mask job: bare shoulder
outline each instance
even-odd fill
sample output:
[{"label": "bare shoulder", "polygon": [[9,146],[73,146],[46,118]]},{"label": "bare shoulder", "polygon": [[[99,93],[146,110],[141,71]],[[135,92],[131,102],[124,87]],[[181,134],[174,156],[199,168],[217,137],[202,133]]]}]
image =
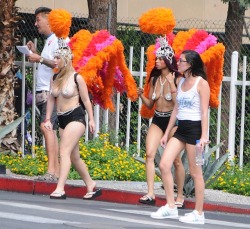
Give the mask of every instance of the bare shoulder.
[{"label": "bare shoulder", "polygon": [[208,81],[204,79],[201,77],[199,84],[201,87],[209,87]]},{"label": "bare shoulder", "polygon": [[[84,77],[80,74],[78,72],[76,76],[76,81],[80,83],[85,83]],[[76,74],[76,73],[75,72],[75,74]]]},{"label": "bare shoulder", "polygon": [[178,85],[181,80],[181,79],[184,77],[180,75],[176,77],[176,84]]}]

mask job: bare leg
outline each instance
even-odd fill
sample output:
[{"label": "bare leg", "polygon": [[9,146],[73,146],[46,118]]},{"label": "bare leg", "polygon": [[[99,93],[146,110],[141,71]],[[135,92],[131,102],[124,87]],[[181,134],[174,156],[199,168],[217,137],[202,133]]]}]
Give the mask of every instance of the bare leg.
[{"label": "bare leg", "polygon": [[78,172],[82,179],[86,185],[87,189],[87,192],[92,192],[96,185],[96,182],[91,178],[86,165],[82,159],[80,158],[79,149],[79,144],[77,144],[74,149],[71,155],[71,160],[75,168]]},{"label": "bare leg", "polygon": [[167,202],[170,208],[174,208],[175,207],[174,190],[174,183],[173,176],[171,170],[171,168],[176,157],[177,157],[184,147],[184,144],[175,138],[171,138],[168,142],[161,159],[160,166],[161,173]]},{"label": "bare leg", "polygon": [[175,172],[177,188],[177,195],[176,202],[178,202],[182,203],[184,199],[183,194],[183,190],[185,178],[185,172],[184,167],[181,160],[180,153],[174,161]]},{"label": "bare leg", "polygon": [[44,125],[45,124],[41,123],[40,127],[45,139],[45,143],[46,151],[48,158],[48,173],[49,173],[56,176],[57,178],[59,175],[59,169],[58,148],[58,140],[56,135],[56,131],[47,130],[44,126]]},{"label": "bare leg", "polygon": [[190,174],[194,181],[195,193],[195,201],[196,199],[195,206],[195,210],[196,210],[200,213],[198,214],[202,214],[203,210],[204,196],[204,191],[205,187],[203,175],[201,166],[197,166],[195,163],[195,157],[194,150],[195,152],[195,147],[196,146],[187,144],[187,148],[186,146],[188,156],[188,160],[189,164]]},{"label": "bare leg", "polygon": [[53,192],[60,193],[64,192],[64,187],[70,170],[71,164],[71,155],[73,151],[78,145],[78,143],[80,138],[83,134],[85,129],[84,125],[78,122],[70,122],[65,128],[64,130],[60,129],[60,137],[61,141],[60,142],[60,174],[57,186],[55,191]]},{"label": "bare leg", "polygon": [[[178,202],[182,203],[184,200],[183,194],[183,190],[185,178],[185,171],[184,167],[182,163],[180,154],[179,154],[174,161],[175,173],[177,188],[177,195],[176,202]],[[177,126],[173,128],[170,133],[170,139],[173,136],[177,128]]]},{"label": "bare leg", "polygon": [[159,147],[160,140],[163,135],[162,130],[161,132],[160,128],[153,124],[152,123],[148,131],[148,133],[146,139],[146,173],[147,179],[148,191],[147,196],[151,197],[153,199],[155,198],[154,189],[154,184],[155,170],[155,166],[154,161],[155,155],[157,151],[158,145]]}]

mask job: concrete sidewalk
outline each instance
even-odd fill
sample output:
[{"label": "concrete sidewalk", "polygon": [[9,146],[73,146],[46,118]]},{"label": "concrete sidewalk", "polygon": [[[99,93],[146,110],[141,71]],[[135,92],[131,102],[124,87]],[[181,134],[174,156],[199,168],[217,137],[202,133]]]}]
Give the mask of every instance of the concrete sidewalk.
[{"label": "concrete sidewalk", "polygon": [[[97,187],[102,189],[102,195],[95,200],[129,204],[139,204],[138,199],[144,194],[147,189],[147,185],[146,182],[110,181],[97,181]],[[215,211],[231,213],[248,214],[250,215],[250,197],[236,195],[214,190],[205,190],[205,194],[204,211]],[[37,177],[33,177],[11,174],[0,175],[0,190],[26,193],[44,195],[48,195],[56,188],[56,183],[45,182],[36,180]],[[86,192],[86,188],[81,180],[68,180],[65,189],[67,197],[78,198],[82,198]],[[161,206],[166,204],[164,192],[161,188],[161,183],[156,183],[155,186],[156,202],[156,206]],[[194,198],[185,198],[185,209],[194,209]]]}]

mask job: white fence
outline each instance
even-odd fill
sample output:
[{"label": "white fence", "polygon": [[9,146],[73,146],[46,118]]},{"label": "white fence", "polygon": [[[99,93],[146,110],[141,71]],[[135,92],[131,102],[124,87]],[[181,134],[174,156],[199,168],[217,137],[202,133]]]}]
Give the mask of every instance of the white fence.
[{"label": "white fence", "polygon": [[[245,130],[244,126],[245,120],[245,110],[246,86],[250,86],[250,81],[246,81],[246,76],[247,72],[246,68],[247,64],[246,56],[243,60],[242,80],[238,80],[238,53],[234,51],[232,55],[231,66],[231,77],[224,77],[223,82],[230,82],[230,96],[229,119],[228,142],[228,149],[230,153],[230,159],[234,158],[235,152],[235,144],[236,110],[237,88],[238,86],[242,86],[242,97],[241,118],[240,141],[240,166],[244,165],[243,164],[244,140]],[[135,71],[132,69],[133,57],[133,47],[130,47],[129,69],[134,77],[139,77],[139,85],[137,86],[143,87],[143,80],[146,74],[143,70],[145,68],[144,63],[144,47],[141,48],[141,54],[140,67],[139,71]],[[131,133],[130,129],[131,119],[131,102],[128,98],[127,102],[126,129],[126,148],[128,149],[131,143],[130,140]],[[22,84],[23,94],[22,98],[26,97],[24,95],[25,91],[24,89],[25,83],[25,72],[26,67],[33,67],[33,76],[36,72],[36,63],[32,64],[25,61],[25,57],[23,57],[22,61],[16,63],[21,66],[22,76]],[[36,110],[35,103],[35,81],[33,77],[33,86],[32,117],[32,150],[35,145],[35,114]],[[218,144],[222,141],[221,138],[221,119],[223,112],[220,104],[217,113],[217,120],[215,133],[216,135],[216,144]],[[138,111],[140,110],[141,105],[141,101],[139,100],[137,111],[138,112],[137,129],[137,153],[139,152],[142,146],[141,139],[141,117]],[[116,119],[115,132],[117,136],[120,129],[120,121],[121,123],[120,114],[120,95],[118,92],[116,102]],[[96,125],[96,131],[94,135],[95,137],[99,132],[100,128],[99,124],[100,118],[100,108],[97,104],[94,108],[94,112]],[[103,113],[102,121],[109,130],[108,121],[109,111],[105,110]],[[22,122],[22,128],[21,132],[22,136],[22,148],[24,153],[24,122]],[[25,114],[25,104],[24,98],[22,102],[22,114]],[[88,131],[86,131],[85,139],[88,140]],[[216,153],[216,157],[219,158],[219,148]],[[150,119],[147,124],[150,125]],[[220,101],[222,97],[220,93]],[[210,126],[210,133],[212,131]],[[122,120],[123,122],[126,120]]]}]

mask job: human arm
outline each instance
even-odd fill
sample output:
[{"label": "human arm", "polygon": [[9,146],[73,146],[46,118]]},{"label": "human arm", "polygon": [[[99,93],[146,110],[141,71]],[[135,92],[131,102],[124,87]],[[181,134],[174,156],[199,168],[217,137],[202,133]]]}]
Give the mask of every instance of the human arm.
[{"label": "human arm", "polygon": [[30,62],[35,63],[40,63],[45,65],[51,68],[54,68],[55,66],[54,60],[52,60],[45,58],[40,55],[36,53],[32,53],[28,55],[28,58]]},{"label": "human arm", "polygon": [[33,42],[31,41],[30,41],[27,43],[27,47],[33,52],[31,54],[27,55],[30,62],[35,63],[40,63],[45,65],[51,68],[54,68],[55,66],[54,60],[52,60],[45,58],[38,54],[38,53]]},{"label": "human arm", "polygon": [[33,42],[32,41],[28,41],[27,44],[26,44],[30,51],[32,51],[32,53],[36,53],[37,55],[37,51]]},{"label": "human arm", "polygon": [[210,89],[207,81],[202,79],[199,83],[198,85],[198,89],[200,96],[200,100],[201,118],[201,125],[202,131],[200,141],[202,148],[204,148],[206,144],[208,144],[209,137],[208,136],[208,113],[209,105],[210,93]]},{"label": "human arm", "polygon": [[[54,108],[55,102],[55,97],[50,93],[47,100],[46,113],[45,120],[43,121],[44,125],[45,128],[52,131],[53,127],[51,123],[51,116]],[[53,81],[51,78],[50,86],[50,90],[51,92],[52,83],[53,85]]]},{"label": "human arm", "polygon": [[143,104],[145,104],[145,105],[148,109],[152,109],[153,105],[154,105],[154,101],[152,99],[153,90],[153,86],[152,79],[154,78],[151,78],[150,85],[149,97],[148,98],[142,93],[144,93],[144,89],[139,87],[137,89],[138,96],[141,98]]},{"label": "human arm", "polygon": [[79,96],[80,96],[83,103],[88,114],[89,120],[89,124],[90,132],[93,133],[94,133],[95,129],[94,115],[93,114],[92,104],[89,97],[88,90],[87,86],[82,76],[78,74],[76,77],[76,80],[79,86]]},{"label": "human arm", "polygon": [[172,99],[174,103],[176,102],[177,88],[176,83],[178,86],[179,80],[180,82],[180,77],[177,78],[175,82],[175,72],[171,73],[169,73],[166,77],[169,85],[170,87],[170,91],[172,98]]}]

